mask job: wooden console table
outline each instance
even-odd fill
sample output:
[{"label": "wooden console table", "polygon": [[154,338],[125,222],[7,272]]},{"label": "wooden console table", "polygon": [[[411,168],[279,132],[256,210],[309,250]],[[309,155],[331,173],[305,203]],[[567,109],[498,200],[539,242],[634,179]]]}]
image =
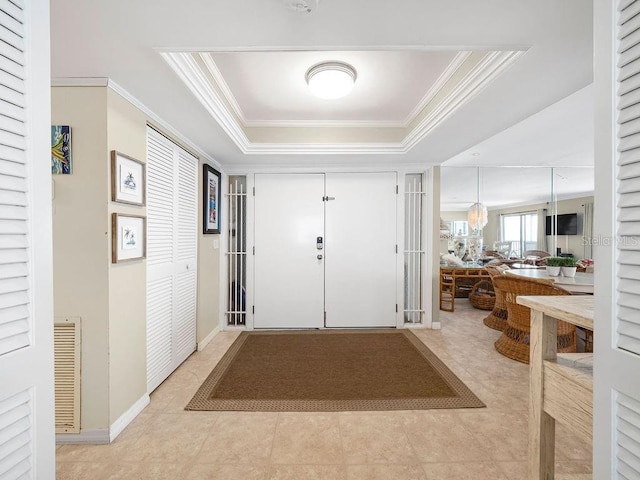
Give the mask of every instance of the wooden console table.
[{"label": "wooden console table", "polygon": [[516,302],[531,308],[529,424],[529,479],[544,480],[554,479],[555,420],[559,421],[570,428],[573,432],[587,440],[592,441],[593,415],[593,387],[592,364],[593,354],[557,354],[557,320],[568,322],[592,331],[594,324],[594,296],[519,296]]}]

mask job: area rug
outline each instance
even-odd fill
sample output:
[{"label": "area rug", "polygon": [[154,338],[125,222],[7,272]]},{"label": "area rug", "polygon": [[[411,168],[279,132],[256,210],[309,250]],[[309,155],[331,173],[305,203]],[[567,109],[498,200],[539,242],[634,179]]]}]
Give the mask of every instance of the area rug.
[{"label": "area rug", "polygon": [[317,331],[242,332],[204,382],[185,409],[190,410],[276,411],[354,411],[440,409],[485,407],[483,403],[409,330],[324,330]]}]

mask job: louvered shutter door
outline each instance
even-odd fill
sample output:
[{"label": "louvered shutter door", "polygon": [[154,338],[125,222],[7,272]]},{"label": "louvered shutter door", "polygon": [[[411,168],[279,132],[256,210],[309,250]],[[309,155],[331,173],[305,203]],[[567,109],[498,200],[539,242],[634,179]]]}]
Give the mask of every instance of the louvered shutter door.
[{"label": "louvered shutter door", "polygon": [[618,149],[619,153],[617,177],[618,181],[617,197],[618,239],[618,285],[617,346],[622,349],[640,355],[640,1],[621,1],[620,8],[618,38],[619,43],[617,68],[618,92]]},{"label": "louvered shutter door", "polygon": [[26,132],[24,50],[24,31],[22,7],[18,7],[13,3],[2,0],[0,4],[0,66],[0,355],[30,345],[30,339],[28,262],[29,258],[26,146]]},{"label": "louvered shutter door", "polygon": [[197,259],[197,159],[154,130],[149,127],[147,146],[148,150],[147,161],[147,232],[147,383],[149,392],[154,389],[195,350]]},{"label": "louvered shutter door", "polygon": [[[616,246],[617,256],[616,272],[617,278],[616,291],[615,347],[637,356],[629,356],[625,353],[618,365],[620,369],[634,377],[633,370],[640,361],[640,1],[623,0],[618,3],[617,46],[617,146],[618,154],[616,174],[617,179],[616,200],[617,216]],[[613,461],[617,479],[640,479],[640,398],[633,398],[620,390],[628,390],[622,375],[616,384],[611,385],[615,397],[612,438],[615,453]],[[602,352],[606,356],[610,352]]]},{"label": "louvered shutter door", "polygon": [[[26,154],[26,132],[24,50],[24,31],[22,7],[6,1],[0,1],[0,87],[0,356],[30,345],[29,278],[28,198]],[[31,424],[32,404],[30,392],[24,391],[8,398],[0,398],[0,478],[32,478],[32,428]]]},{"label": "louvered shutter door", "polygon": [[173,237],[174,203],[173,154],[172,149],[163,143],[163,138],[151,129],[148,134],[147,149],[147,227],[148,233],[147,266],[173,262]]},{"label": "louvered shutter door", "polygon": [[0,479],[28,479],[32,478],[31,446],[32,430],[31,420],[32,400],[30,392],[26,391],[0,401]]},{"label": "louvered shutter door", "polygon": [[617,470],[621,479],[636,479],[640,478],[640,402],[624,394],[618,393],[616,396],[616,422],[617,444]]},{"label": "louvered shutter door", "polygon": [[51,114],[50,107],[49,4],[19,0],[0,0],[0,479],[7,480],[35,478],[45,480],[55,477],[54,427],[53,328],[51,195],[50,144]]},{"label": "louvered shutter door", "polygon": [[176,279],[176,311],[175,340],[176,360],[179,364],[194,351],[196,332],[196,285],[197,279],[196,272],[197,220],[197,193],[198,163],[197,159],[177,147],[178,161],[178,183],[177,196],[178,214],[177,219],[178,231],[176,251],[180,264]]},{"label": "louvered shutter door", "polygon": [[152,129],[148,129],[147,142],[147,312],[147,383],[149,392],[155,389],[171,372],[173,354],[172,337],[172,324],[174,297],[173,274],[174,250],[174,170],[172,149],[164,143],[164,138]]}]

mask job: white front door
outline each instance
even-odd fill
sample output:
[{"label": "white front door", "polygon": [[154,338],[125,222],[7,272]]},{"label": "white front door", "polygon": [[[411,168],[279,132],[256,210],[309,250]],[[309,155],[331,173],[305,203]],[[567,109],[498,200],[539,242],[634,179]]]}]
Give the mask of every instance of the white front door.
[{"label": "white front door", "polygon": [[303,174],[257,174],[255,178],[255,263],[254,328],[390,327],[396,325],[396,173]]},{"label": "white front door", "polygon": [[255,263],[254,328],[321,328],[324,323],[324,258],[317,258],[324,255],[324,250],[317,250],[317,237],[324,237],[324,174],[256,174],[255,179]]},{"label": "white front door", "polygon": [[396,199],[397,175],[392,172],[374,173],[332,173],[326,175],[326,222],[325,305],[327,327],[390,327],[396,325]]}]

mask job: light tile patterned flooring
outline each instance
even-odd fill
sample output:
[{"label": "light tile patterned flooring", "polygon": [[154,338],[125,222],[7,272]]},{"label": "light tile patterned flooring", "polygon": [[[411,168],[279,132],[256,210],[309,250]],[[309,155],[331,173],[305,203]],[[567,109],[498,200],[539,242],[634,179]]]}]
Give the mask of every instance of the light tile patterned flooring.
[{"label": "light tile patterned flooring", "polygon": [[[499,333],[484,326],[481,321],[487,312],[472,309],[466,300],[458,299],[455,313],[442,313],[442,330],[417,331],[417,335],[486,403],[487,408],[475,409],[376,412],[305,413],[187,412],[182,409],[238,334],[221,332],[202,352],[194,354],[151,395],[151,403],[110,446],[57,446],[57,479],[110,480],[120,479],[311,480],[526,480],[528,367],[499,355],[492,346]],[[582,474],[575,478],[591,478],[591,447],[558,425],[556,455],[558,479],[570,474]]]}]

